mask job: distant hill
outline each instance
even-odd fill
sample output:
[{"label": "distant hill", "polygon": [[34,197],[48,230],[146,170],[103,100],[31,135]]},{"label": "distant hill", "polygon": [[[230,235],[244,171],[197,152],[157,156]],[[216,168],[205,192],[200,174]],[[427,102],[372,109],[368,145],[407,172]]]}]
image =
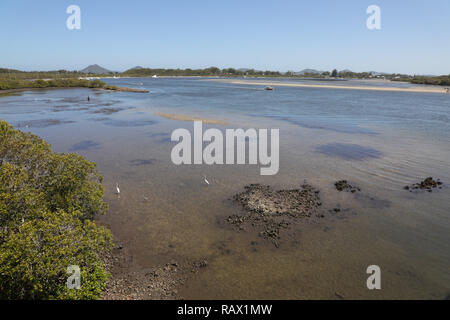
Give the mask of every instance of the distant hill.
[{"label": "distant hill", "polygon": [[21,71],[13,69],[4,68],[0,68],[0,73],[10,73],[10,72],[12,73],[17,72],[21,72]]},{"label": "distant hill", "polygon": [[144,72],[146,70],[150,70],[147,68],[145,68],[141,66],[136,66],[134,67],[126,70],[122,73],[128,73],[132,72],[130,73],[137,72]]},{"label": "distant hill", "polygon": [[382,72],[373,71],[369,71],[368,73],[373,76],[388,75],[388,73]]},{"label": "distant hill", "polygon": [[80,71],[82,73],[100,74],[105,74],[112,73],[112,71],[106,69],[96,64],[93,65],[91,65],[85,68]]},{"label": "distant hill", "polygon": [[295,72],[295,74],[299,75],[303,75],[308,73],[311,74],[320,74],[324,72],[325,71],[321,71],[314,69],[304,69],[298,72]]},{"label": "distant hill", "polygon": [[241,68],[237,69],[237,71],[244,72],[248,72],[252,70],[254,71],[252,72],[264,72],[261,70],[257,70],[249,68]]}]

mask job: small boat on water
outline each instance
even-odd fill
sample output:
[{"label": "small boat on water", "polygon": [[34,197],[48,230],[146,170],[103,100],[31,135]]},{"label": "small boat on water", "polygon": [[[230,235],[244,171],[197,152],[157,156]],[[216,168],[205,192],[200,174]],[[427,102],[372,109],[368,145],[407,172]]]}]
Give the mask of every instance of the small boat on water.
[{"label": "small boat on water", "polygon": [[157,78],[157,75],[153,75],[152,78]]},{"label": "small boat on water", "polygon": [[274,90],[274,88],[270,86],[267,86],[263,89],[265,90],[269,90],[270,91]]}]

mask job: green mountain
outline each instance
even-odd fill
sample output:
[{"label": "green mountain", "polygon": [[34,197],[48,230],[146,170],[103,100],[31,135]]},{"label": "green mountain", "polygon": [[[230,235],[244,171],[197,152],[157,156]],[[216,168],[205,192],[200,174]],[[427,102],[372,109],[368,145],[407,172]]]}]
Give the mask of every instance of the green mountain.
[{"label": "green mountain", "polygon": [[113,72],[111,71],[106,69],[96,64],[92,65],[91,65],[85,68],[80,71],[82,73],[99,74],[108,74]]}]

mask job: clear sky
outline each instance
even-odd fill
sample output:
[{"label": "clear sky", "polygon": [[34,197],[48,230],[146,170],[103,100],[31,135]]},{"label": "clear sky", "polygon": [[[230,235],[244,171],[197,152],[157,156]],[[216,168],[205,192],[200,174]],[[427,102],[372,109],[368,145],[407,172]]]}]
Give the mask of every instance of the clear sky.
[{"label": "clear sky", "polygon": [[[300,70],[306,68],[329,70],[335,68],[339,70],[395,72],[415,74],[450,74],[450,0],[316,0],[312,1],[292,0],[198,0],[183,1],[163,0],[159,1],[49,0],[0,0],[0,67],[28,70],[42,70],[61,69],[78,70],[95,63],[113,71],[122,71],[135,66],[162,68],[246,67],[265,70]],[[366,8],[373,3],[381,8],[381,30],[369,30],[366,26]],[[66,8],[73,3],[81,8],[81,30],[68,30],[66,26],[67,15]]]}]

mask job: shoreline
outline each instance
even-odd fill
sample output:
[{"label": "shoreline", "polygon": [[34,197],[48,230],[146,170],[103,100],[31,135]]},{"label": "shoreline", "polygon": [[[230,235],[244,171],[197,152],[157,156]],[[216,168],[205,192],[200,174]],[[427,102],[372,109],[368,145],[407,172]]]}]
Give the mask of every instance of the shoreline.
[{"label": "shoreline", "polygon": [[244,85],[276,86],[281,87],[293,87],[327,89],[335,89],[358,90],[385,91],[394,92],[402,92],[425,93],[436,93],[447,94],[445,86],[441,89],[437,88],[414,87],[410,88],[388,87],[356,86],[348,86],[350,85],[342,86],[338,85],[314,84],[307,84],[287,82],[286,83],[270,81],[239,80],[227,79],[208,79],[210,81],[233,84]]},{"label": "shoreline", "polygon": [[145,93],[149,93],[149,90],[143,89],[137,89],[125,87],[116,87],[116,89],[100,88],[92,88],[80,86],[76,86],[72,87],[56,87],[34,88],[32,87],[24,88],[8,89],[0,90],[0,95],[25,91],[46,90],[68,89],[87,89],[98,90],[115,91],[126,92]]}]

